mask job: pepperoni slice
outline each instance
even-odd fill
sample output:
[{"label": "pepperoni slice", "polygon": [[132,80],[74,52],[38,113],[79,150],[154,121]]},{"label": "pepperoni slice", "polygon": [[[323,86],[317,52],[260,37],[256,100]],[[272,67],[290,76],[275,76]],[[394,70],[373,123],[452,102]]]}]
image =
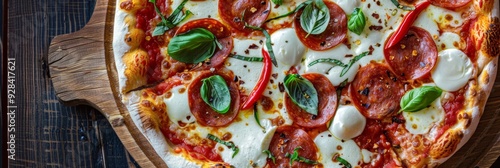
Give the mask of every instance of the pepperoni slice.
[{"label": "pepperoni slice", "polygon": [[305,163],[301,163],[296,161],[290,166],[290,159],[287,157],[285,157],[286,153],[293,154],[295,148],[301,147],[298,151],[298,155],[305,158],[312,160],[317,160],[317,148],[314,142],[308,134],[302,129],[289,126],[280,126],[276,131],[272,138],[269,146],[269,150],[275,158],[275,163],[268,160],[268,163],[271,167],[314,167],[314,165],[310,165]]},{"label": "pepperoni slice", "polygon": [[301,41],[306,46],[311,49],[320,51],[325,50],[332,48],[345,41],[347,37],[347,18],[345,12],[338,5],[333,2],[327,1],[323,1],[329,9],[330,16],[330,20],[326,29],[323,33],[316,35],[311,34],[307,37],[307,32],[302,29],[300,22],[300,15],[302,14],[303,10],[298,11],[295,16],[294,26],[297,35]]},{"label": "pepperoni slice", "polygon": [[355,78],[350,86],[349,93],[354,105],[365,117],[373,119],[382,119],[387,116],[391,116],[397,113],[400,108],[400,101],[405,92],[405,87],[402,79],[393,74],[387,66],[379,63],[373,62],[360,68]]},{"label": "pepperoni slice", "polygon": [[451,9],[451,10],[464,6],[470,2],[472,1],[470,0],[431,0],[431,3],[436,6],[439,6],[445,8]]},{"label": "pepperoni slice", "polygon": [[416,27],[411,27],[406,35],[399,43],[392,47],[388,49],[384,50],[385,59],[397,75],[398,75],[407,79],[416,79],[428,77],[437,60],[438,55],[437,48],[430,34],[426,30]]},{"label": "pepperoni slice", "polygon": [[253,26],[260,27],[264,23],[268,16],[270,12],[271,6],[269,0],[220,0],[218,4],[218,10],[221,17],[224,21],[234,29],[242,33],[247,35],[253,31],[252,29],[245,28],[244,23],[241,19],[244,11],[244,21]]},{"label": "pepperoni slice", "polygon": [[[240,101],[240,96],[237,83],[233,82],[234,76],[231,72],[221,70],[214,73],[208,71],[204,71],[195,79],[189,87],[188,93],[189,97],[189,104],[191,112],[196,119],[199,124],[204,126],[221,127],[229,125],[237,116],[239,111]],[[221,114],[215,111],[207,104],[203,100],[201,96],[200,91],[202,84],[201,80],[214,75],[219,75],[224,78],[229,88],[230,93],[232,102],[231,102],[229,111],[225,114]]]},{"label": "pepperoni slice", "polygon": [[177,30],[176,34],[180,34],[196,28],[204,28],[208,30],[213,33],[216,37],[218,41],[222,46],[222,49],[217,49],[213,56],[211,58],[209,62],[205,62],[201,65],[195,65],[190,69],[197,70],[207,70],[211,68],[218,68],[223,65],[223,64],[233,48],[233,40],[231,36],[231,31],[224,24],[214,19],[206,18],[204,19],[200,19],[191,21],[186,23]]},{"label": "pepperoni slice", "polygon": [[287,93],[285,93],[285,106],[287,110],[295,124],[304,127],[310,128],[314,127],[318,127],[324,125],[334,116],[336,109],[337,104],[337,100],[336,89],[331,83],[328,78],[323,75],[314,73],[304,74],[301,76],[311,81],[317,91],[319,100],[318,109],[318,115],[313,115],[307,112],[294,103]]}]

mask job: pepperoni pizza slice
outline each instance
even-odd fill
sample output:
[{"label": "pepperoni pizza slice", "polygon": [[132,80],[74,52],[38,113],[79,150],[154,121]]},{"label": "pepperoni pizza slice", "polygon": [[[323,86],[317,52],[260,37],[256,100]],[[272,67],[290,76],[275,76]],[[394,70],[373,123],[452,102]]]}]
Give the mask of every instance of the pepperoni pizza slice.
[{"label": "pepperoni pizza slice", "polygon": [[117,0],[113,38],[114,63],[118,74],[119,94],[136,127],[140,130],[168,167],[435,167],[447,160],[471,137],[479,121],[496,75],[497,61],[500,50],[499,0],[252,0]]}]

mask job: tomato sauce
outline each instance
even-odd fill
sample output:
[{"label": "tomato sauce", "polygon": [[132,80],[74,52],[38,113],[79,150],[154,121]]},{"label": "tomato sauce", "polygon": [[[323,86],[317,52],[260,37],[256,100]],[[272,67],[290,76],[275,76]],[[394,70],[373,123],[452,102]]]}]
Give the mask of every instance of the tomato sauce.
[{"label": "tomato sauce", "polygon": [[[152,3],[146,3],[145,7],[137,11],[136,16],[136,28],[142,29],[146,34],[145,39],[141,41],[140,47],[148,52],[149,57],[149,61],[147,67],[149,67],[146,74],[147,76],[147,80],[148,84],[150,84],[161,80],[162,75],[161,68],[162,62],[164,58],[160,52],[160,46],[164,43],[161,36],[157,37],[152,37],[151,35],[152,29],[159,18]],[[156,3],[162,13],[165,13],[162,11],[167,11],[168,9],[165,4],[165,0],[157,0]]]},{"label": "tomato sauce", "polygon": [[187,143],[184,139],[174,132],[169,129],[168,130],[168,125],[160,127],[160,128],[165,137],[172,143],[185,150],[188,152],[190,156],[196,159],[201,161],[206,160],[214,161],[218,162],[222,162],[222,159],[220,155],[216,153],[215,146],[215,144],[209,145],[191,145]]},{"label": "tomato sauce", "polygon": [[383,157],[378,157],[371,163],[361,165],[361,167],[397,167],[395,162],[390,153],[390,150],[392,150],[391,145],[383,132],[383,128],[381,122],[376,120],[368,119],[363,133],[359,136],[353,139],[360,147],[362,149],[366,149],[372,152],[377,153]]},{"label": "tomato sauce", "polygon": [[443,127],[439,130],[436,138],[439,138],[444,132],[457,123],[457,116],[459,111],[464,108],[465,98],[464,93],[466,89],[461,89],[461,90],[454,92],[452,92],[453,96],[453,98],[452,98],[446,102],[443,103],[442,106],[445,112],[445,118]]}]

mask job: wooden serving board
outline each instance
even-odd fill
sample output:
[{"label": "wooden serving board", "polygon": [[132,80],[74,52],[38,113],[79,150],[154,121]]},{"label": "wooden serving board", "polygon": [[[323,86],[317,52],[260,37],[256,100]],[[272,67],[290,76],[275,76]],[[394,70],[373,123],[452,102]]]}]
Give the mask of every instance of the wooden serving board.
[{"label": "wooden serving board", "polygon": [[[74,33],[57,36],[53,39],[50,45],[48,59],[50,73],[56,94],[60,100],[71,105],[82,104],[89,105],[99,110],[108,120],[127,150],[142,167],[166,167],[166,165],[136,126],[133,122],[127,110],[120,100],[118,93],[118,81],[112,49],[112,40],[115,5],[115,0],[97,0],[94,12],[88,24],[82,29]],[[459,150],[455,155],[442,165],[442,167],[471,167],[475,166],[488,167],[495,162],[500,154],[500,144],[499,140],[500,130],[500,80],[496,81],[476,132],[466,145]],[[500,78],[500,72],[496,78]]]}]

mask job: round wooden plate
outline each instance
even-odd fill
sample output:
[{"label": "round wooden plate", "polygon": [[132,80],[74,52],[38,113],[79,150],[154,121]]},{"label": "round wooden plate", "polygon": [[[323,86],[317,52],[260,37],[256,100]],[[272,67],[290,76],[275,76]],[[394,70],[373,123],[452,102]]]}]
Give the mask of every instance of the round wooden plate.
[{"label": "round wooden plate", "polygon": [[[142,167],[166,167],[166,165],[146,139],[133,122],[127,110],[120,100],[118,88],[118,83],[112,48],[112,40],[115,4],[115,0],[97,0],[94,12],[88,24],[82,29],[74,33],[57,36],[53,39],[50,45],[48,58],[50,73],[56,93],[60,100],[71,105],[82,104],[89,105],[99,110],[108,120],[127,150]],[[500,82],[496,81],[482,117],[474,135],[458,152],[442,165],[442,167],[490,167],[500,155],[500,145],[499,140],[500,124]]]}]

